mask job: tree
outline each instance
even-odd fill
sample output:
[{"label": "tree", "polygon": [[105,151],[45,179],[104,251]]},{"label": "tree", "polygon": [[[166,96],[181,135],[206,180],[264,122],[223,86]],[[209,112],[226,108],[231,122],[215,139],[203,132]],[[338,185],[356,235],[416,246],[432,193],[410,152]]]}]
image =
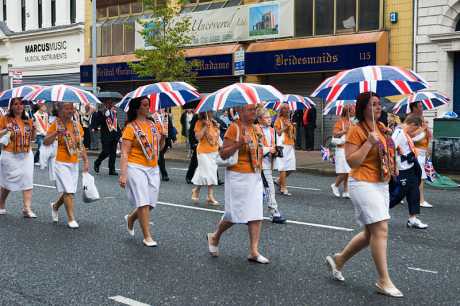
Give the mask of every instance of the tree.
[{"label": "tree", "polygon": [[[193,37],[190,30],[191,24],[189,18],[178,18],[178,9],[170,6],[157,8],[154,4],[156,0],[144,0],[144,9],[151,10],[154,14],[154,19],[146,21],[137,20],[143,27],[140,33],[146,43],[147,49],[139,49],[135,50],[135,55],[140,61],[137,63],[130,63],[130,67],[141,77],[151,77],[157,81],[184,81],[190,83],[194,82],[196,75],[192,70],[196,65],[196,62],[186,60],[184,47],[191,44]],[[178,1],[179,6],[183,1]]]}]

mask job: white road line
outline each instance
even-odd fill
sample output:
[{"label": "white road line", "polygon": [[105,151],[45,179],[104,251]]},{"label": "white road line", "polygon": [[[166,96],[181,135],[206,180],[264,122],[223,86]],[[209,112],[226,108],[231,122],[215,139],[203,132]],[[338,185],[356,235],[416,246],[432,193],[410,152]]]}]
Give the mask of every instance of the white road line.
[{"label": "white road line", "polygon": [[168,168],[172,170],[184,171],[184,172],[189,170],[187,169],[189,168]]},{"label": "white road line", "polygon": [[[354,231],[354,229],[328,225],[313,223],[304,222],[292,220],[287,220],[287,223],[293,224],[302,225],[313,227],[323,228],[336,230],[350,232]],[[212,212],[216,213],[223,214],[224,212],[220,210],[204,208],[200,207],[191,206],[172,203],[159,201],[156,204],[168,206],[188,209],[201,211]],[[54,189],[57,187],[52,186],[36,184],[34,184],[35,186]],[[272,220],[269,218],[264,216],[264,220]]]},{"label": "white road line", "polygon": [[321,191],[321,189],[315,188],[300,187],[296,186],[287,186],[288,188],[295,189],[305,190],[316,191]]},{"label": "white road line", "polygon": [[412,267],[408,267],[408,269],[416,271],[425,272],[427,273],[438,274],[438,271],[429,270],[418,268]]},{"label": "white road line", "polygon": [[117,295],[119,296],[113,296],[108,298],[110,299],[123,304],[133,306],[150,306],[150,304],[146,304],[132,299],[121,296]]},{"label": "white road line", "polygon": [[[330,229],[349,232],[354,231],[354,229],[347,228],[335,226],[326,225],[313,223],[304,222],[292,220],[287,220],[286,224],[287,223],[301,225],[309,226],[314,227]],[[172,203],[158,201],[157,204],[162,205],[181,208],[203,211],[216,213],[223,214],[224,212],[220,210],[204,208],[200,207],[191,206]],[[264,220],[268,220],[271,221],[271,218],[267,217],[264,217]]]}]

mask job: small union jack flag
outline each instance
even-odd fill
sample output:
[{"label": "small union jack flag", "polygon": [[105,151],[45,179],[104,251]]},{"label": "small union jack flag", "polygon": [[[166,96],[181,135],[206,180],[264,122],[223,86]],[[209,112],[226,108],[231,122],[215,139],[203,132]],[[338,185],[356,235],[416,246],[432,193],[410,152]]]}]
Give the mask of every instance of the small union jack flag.
[{"label": "small union jack flag", "polygon": [[430,182],[434,182],[436,180],[436,176],[437,176],[436,172],[433,166],[431,158],[430,158],[428,159],[427,159],[424,168],[425,166],[425,171],[427,176],[427,180]]},{"label": "small union jack flag", "polygon": [[330,152],[329,148],[321,146],[321,151],[320,149],[322,158],[323,161],[327,161],[330,160]]}]

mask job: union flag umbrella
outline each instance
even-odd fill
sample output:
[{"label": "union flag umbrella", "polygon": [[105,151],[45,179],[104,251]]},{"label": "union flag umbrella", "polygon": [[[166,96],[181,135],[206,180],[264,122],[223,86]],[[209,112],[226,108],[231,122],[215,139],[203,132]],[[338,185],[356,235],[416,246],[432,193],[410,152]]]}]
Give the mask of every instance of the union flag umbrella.
[{"label": "union flag umbrella", "polygon": [[121,101],[116,106],[127,112],[129,109],[129,103],[132,99],[142,97],[148,97],[150,101],[150,111],[155,112],[161,109],[177,106],[181,106],[192,101],[200,99],[200,95],[195,87],[185,82],[160,82],[158,83],[150,84],[139,87],[135,90],[125,95]]},{"label": "union flag umbrella", "polygon": [[394,106],[393,111],[395,114],[399,114],[410,113],[410,104],[419,102],[423,105],[423,110],[432,110],[437,108],[448,104],[450,100],[449,98],[441,93],[433,91],[435,92],[419,92],[412,94],[407,97],[405,97],[401,100]]},{"label": "union flag umbrella", "polygon": [[92,93],[88,91],[72,86],[61,84],[44,87],[36,90],[34,90],[27,95],[22,99],[32,101],[36,103],[39,101],[44,102],[63,102],[83,104],[90,104],[95,105],[101,103],[99,99]]},{"label": "union flag umbrella", "polygon": [[327,79],[313,92],[312,96],[321,98],[328,102],[339,100],[355,100],[360,93],[371,91],[382,97],[398,95],[406,95],[428,88],[429,85],[421,76],[410,70],[398,67],[390,66],[366,66],[342,71]]},{"label": "union flag umbrella", "polygon": [[30,93],[34,91],[42,88],[41,86],[37,85],[25,85],[2,91],[0,94],[0,107],[8,107],[9,105],[10,100],[14,98],[23,98],[29,94]]},{"label": "union flag umbrella", "polygon": [[209,111],[218,111],[234,107],[241,107],[245,105],[263,103],[269,101],[278,101],[283,100],[284,97],[282,93],[272,86],[268,85],[255,84],[251,83],[235,83],[221,89],[202,98],[195,110],[197,113]]},{"label": "union flag umbrella", "polygon": [[270,101],[265,104],[264,107],[268,109],[272,109],[276,111],[278,111],[283,104],[285,104],[289,106],[289,110],[293,111],[300,110],[309,109],[315,106],[316,105],[312,99],[308,97],[304,97],[299,95],[288,94],[284,96],[283,100],[279,101]]},{"label": "union flag umbrella", "polygon": [[341,100],[337,101],[333,101],[326,104],[324,108],[323,115],[327,115],[332,113],[338,116],[340,116],[347,105],[356,105],[356,100]]}]

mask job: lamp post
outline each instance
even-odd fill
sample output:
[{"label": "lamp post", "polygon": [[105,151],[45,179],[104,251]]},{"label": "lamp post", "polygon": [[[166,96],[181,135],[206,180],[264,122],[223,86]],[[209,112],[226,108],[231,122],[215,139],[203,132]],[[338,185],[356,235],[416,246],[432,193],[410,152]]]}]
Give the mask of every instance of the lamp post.
[{"label": "lamp post", "polygon": [[91,37],[92,41],[92,50],[91,48],[92,54],[92,83],[93,93],[96,94],[97,92],[97,63],[96,59],[97,43],[96,19],[96,1],[98,0],[92,0],[92,33]]}]

